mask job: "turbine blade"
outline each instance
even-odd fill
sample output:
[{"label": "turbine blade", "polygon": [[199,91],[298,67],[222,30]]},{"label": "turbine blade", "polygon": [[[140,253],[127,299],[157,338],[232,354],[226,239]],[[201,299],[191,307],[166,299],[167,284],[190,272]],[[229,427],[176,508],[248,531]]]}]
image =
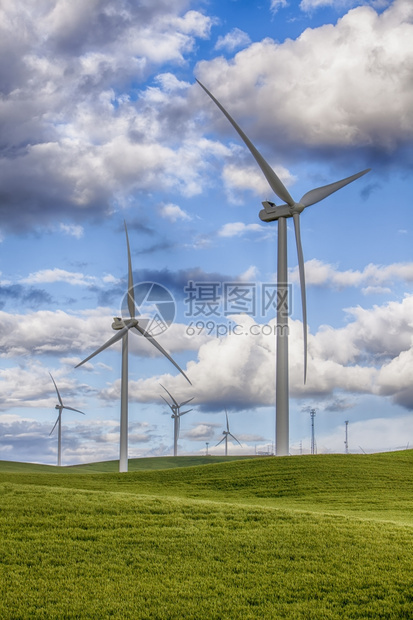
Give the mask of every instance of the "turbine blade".
[{"label": "turbine blade", "polygon": [[297,249],[301,295],[302,307],[303,329],[304,360],[304,384],[306,383],[307,369],[307,316],[306,299],[305,276],[304,261],[301,241],[300,228],[300,217],[298,213],[294,213],[293,216]]},{"label": "turbine blade", "polygon": [[85,413],[81,411],[71,407],[67,406],[63,406],[64,409],[66,409],[86,415]]},{"label": "turbine blade", "polygon": [[182,416],[189,412],[193,410],[194,409],[190,409],[190,410],[185,411],[178,414],[178,417]]},{"label": "turbine blade", "polygon": [[171,406],[171,405],[161,394],[161,397],[165,402],[174,414],[174,412],[173,406]]},{"label": "turbine blade", "polygon": [[250,151],[261,169],[271,188],[277,196],[291,206],[294,206],[294,201],[286,188],[274,171],[258,151],[243,131],[220,103],[202,83],[197,79],[198,83],[214,102],[227,118],[233,126]]},{"label": "turbine blade", "polygon": [[101,352],[122,338],[128,331],[133,325],[129,325],[131,326],[126,326],[120,330],[111,338],[103,345],[77,365],[74,367],[76,368],[82,365]]},{"label": "turbine blade", "polygon": [[126,238],[128,259],[128,307],[131,318],[135,318],[136,306],[134,296],[134,290],[132,266],[129,241],[127,229],[126,222],[124,222]]},{"label": "turbine blade", "polygon": [[322,200],[327,197],[331,194],[337,191],[346,185],[356,180],[370,171],[370,168],[362,171],[356,174],[341,180],[312,190],[303,195],[300,202],[304,207],[310,206]]},{"label": "turbine blade", "polygon": [[179,407],[178,403],[174,398],[170,392],[161,384],[160,384],[163,389],[167,392],[173,402],[176,406],[177,407]]},{"label": "turbine blade", "polygon": [[192,386],[192,383],[184,372],[180,367],[166,351],[151,335],[138,324],[134,327],[143,335],[163,354],[179,371]]},{"label": "turbine blade", "polygon": [[242,447],[241,443],[240,443],[236,437],[230,433],[228,434]]},{"label": "turbine blade", "polygon": [[182,402],[179,406],[180,407],[181,407],[187,404],[193,400],[195,398],[193,397],[187,400]]},{"label": "turbine blade", "polygon": [[226,416],[226,420],[227,430],[229,433],[229,423],[227,410],[225,409]]},{"label": "turbine blade", "polygon": [[60,412],[53,427],[50,433],[49,432],[49,436],[51,436],[57,425],[59,420],[60,414]]},{"label": "turbine blade", "polygon": [[49,371],[49,373],[55,387],[57,395],[60,405],[64,406],[59,392],[57,386],[53,377]]},{"label": "turbine blade", "polygon": [[219,446],[224,440],[225,442],[225,437],[226,439],[225,435],[216,445],[215,447]]}]

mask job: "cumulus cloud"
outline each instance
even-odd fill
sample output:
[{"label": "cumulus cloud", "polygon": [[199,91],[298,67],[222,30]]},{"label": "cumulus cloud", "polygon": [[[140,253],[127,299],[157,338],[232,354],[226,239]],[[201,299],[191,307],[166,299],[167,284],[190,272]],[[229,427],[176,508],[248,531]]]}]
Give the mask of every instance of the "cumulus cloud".
[{"label": "cumulus cloud", "polygon": [[[301,0],[300,5],[300,9],[306,12],[308,12],[325,7],[330,7],[338,9],[345,9],[362,4],[366,4],[378,9],[382,9],[388,7],[391,1],[392,0]],[[283,3],[287,0],[278,0],[280,2]],[[277,0],[273,1],[277,2]]]},{"label": "cumulus cloud", "polygon": [[215,48],[218,50],[225,49],[229,51],[233,51],[241,47],[245,47],[247,45],[251,42],[249,35],[243,31],[238,28],[234,28],[228,33],[224,36],[219,36]]},{"label": "cumulus cloud", "polygon": [[[410,112],[413,105],[410,70],[413,60],[413,52],[410,42],[413,35],[413,4],[408,0],[395,0],[388,9],[379,14],[370,6],[360,6],[348,12],[335,24],[305,30],[297,40],[286,39],[281,45],[269,38],[251,45],[230,60],[221,57],[199,63],[197,73],[200,78],[244,128],[251,139],[270,145],[277,144],[282,151],[310,147],[331,157],[336,147],[354,153],[354,149],[364,149],[382,159],[408,148],[413,134],[413,124]],[[209,109],[226,129],[220,113],[204,100],[204,109]]]},{"label": "cumulus cloud", "polygon": [[[42,310],[25,314],[9,314],[5,312],[0,312],[0,356],[5,358],[49,355],[56,356],[79,355],[84,357],[78,359],[76,364],[88,354],[102,345],[114,334],[111,325],[113,321],[113,314],[110,308],[102,308],[87,310],[76,313],[69,313],[59,310],[54,312]],[[175,323],[156,339],[166,349],[170,351],[183,350],[190,350],[198,346],[209,337],[205,334],[201,334],[198,339],[189,338],[186,332],[186,325]],[[129,347],[132,354],[151,357],[161,355],[149,341],[136,332],[129,340]],[[116,350],[120,350],[120,343],[116,343],[111,347]],[[101,361],[97,359],[92,363]]]},{"label": "cumulus cloud", "polygon": [[[181,147],[166,144],[169,132],[165,131],[165,119],[140,98],[131,95],[131,86],[144,81],[162,63],[181,64],[192,51],[196,40],[208,37],[214,20],[196,11],[188,10],[188,0],[157,0],[148,4],[102,0],[93,0],[87,4],[77,1],[53,0],[49,2],[24,5],[8,1],[2,3],[0,10],[0,125],[2,156],[0,166],[0,182],[2,189],[0,208],[8,212],[3,225],[15,230],[37,227],[57,217],[69,221],[62,230],[77,237],[82,233],[78,223],[83,219],[110,213],[115,205],[122,205],[132,190],[154,187],[176,188],[184,194],[196,193],[201,185],[196,168],[202,159],[194,140],[184,146],[185,137],[181,131]],[[180,92],[180,83],[168,74],[160,74],[159,85],[169,92]],[[176,108],[184,114],[185,105],[178,96]]]},{"label": "cumulus cloud", "polygon": [[[340,289],[348,287],[363,287],[362,292],[367,295],[390,291],[388,287],[397,280],[409,283],[413,283],[413,263],[395,263],[388,265],[378,265],[370,263],[362,270],[349,270],[341,271],[334,265],[316,259],[312,259],[305,262],[306,284],[312,286],[331,286]],[[290,270],[291,281],[299,282],[298,267]]]},{"label": "cumulus cloud", "polygon": [[162,217],[166,218],[173,222],[180,220],[188,221],[192,219],[191,216],[177,205],[170,203],[160,207],[159,211]]},{"label": "cumulus cloud", "polygon": [[[257,165],[252,166],[248,165],[243,165],[238,162],[237,164],[233,163],[229,163],[224,165],[222,173],[222,177],[226,189],[226,193],[229,201],[236,203],[240,200],[239,195],[240,190],[249,190],[255,193],[257,196],[264,197],[272,196],[272,192],[269,188],[268,183]],[[289,186],[295,182],[295,177],[286,168],[274,164],[273,169],[285,185]]]},{"label": "cumulus cloud", "polygon": [[[57,439],[55,435],[49,436],[55,420],[55,411],[50,405],[50,422],[40,422],[30,415],[20,416],[12,414],[0,414],[0,459],[20,461],[25,462],[29,453],[31,462],[56,465],[57,457]],[[119,423],[111,420],[101,419],[73,419],[70,413],[64,417],[62,427],[62,460],[64,465],[112,460],[119,457]],[[151,424],[131,421],[129,425],[129,434],[130,458],[140,455],[142,451],[142,446],[146,446],[154,438],[156,431]]]},{"label": "cumulus cloud", "polygon": [[63,282],[77,286],[88,286],[97,284],[98,279],[94,277],[85,275],[78,272],[69,272],[65,270],[57,268],[52,269],[45,269],[30,274],[26,278],[22,278],[21,282],[27,284],[50,283]]},{"label": "cumulus cloud", "polygon": [[[307,383],[303,385],[303,345],[301,321],[290,320],[290,392],[292,397],[303,399],[315,398],[324,399],[328,402],[347,406],[346,395],[366,394],[390,397],[394,402],[413,411],[413,391],[411,387],[411,371],[413,359],[413,296],[406,296],[402,302],[393,302],[370,309],[354,308],[348,310],[350,320],[346,326],[338,329],[323,325],[314,335],[309,333],[308,344],[309,353]],[[185,385],[183,378],[166,375],[159,379],[170,391],[179,390],[182,399],[193,397],[196,389],[197,406],[208,410],[221,409],[226,406],[241,409],[272,405],[274,401],[275,343],[276,326],[274,320],[265,325],[255,324],[252,318],[245,315],[238,315],[230,317],[239,327],[227,331],[227,335],[220,338],[211,338],[199,347],[198,360],[187,363],[186,371],[194,386]],[[131,383],[131,394],[134,399],[150,402],[155,388],[152,378]]]},{"label": "cumulus cloud", "polygon": [[231,222],[223,225],[218,231],[218,235],[222,237],[227,237],[242,236],[249,232],[260,233],[267,234],[267,229],[263,226],[259,224],[246,224],[242,222]]},{"label": "cumulus cloud", "polygon": [[200,423],[191,429],[182,434],[187,438],[192,440],[205,442],[205,440],[210,440],[213,438],[217,425],[209,423]]}]

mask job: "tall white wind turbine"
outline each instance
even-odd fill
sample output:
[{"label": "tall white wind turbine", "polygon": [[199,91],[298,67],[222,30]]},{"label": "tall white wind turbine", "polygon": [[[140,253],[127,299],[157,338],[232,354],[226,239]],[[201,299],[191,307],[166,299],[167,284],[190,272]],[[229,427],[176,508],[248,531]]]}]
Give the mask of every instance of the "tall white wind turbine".
[{"label": "tall white wind turbine", "polygon": [[225,410],[226,414],[226,428],[223,432],[224,437],[217,443],[215,447],[219,446],[224,440],[225,442],[225,456],[229,455],[228,454],[228,437],[232,437],[241,447],[241,444],[235,436],[230,432],[229,425],[228,415],[227,410]]},{"label": "tall white wind turbine", "polygon": [[81,411],[71,407],[64,405],[60,394],[54,379],[50,372],[49,373],[55,387],[59,403],[55,405],[55,409],[59,411],[58,416],[54,425],[49,435],[50,436],[52,435],[57,425],[58,425],[58,460],[57,464],[60,468],[61,464],[61,438],[62,434],[61,423],[62,412],[64,408],[65,409],[83,414],[84,415],[86,414]]},{"label": "tall white wind turbine", "polygon": [[367,173],[370,169],[364,170],[356,174],[341,180],[312,190],[303,195],[299,202],[295,202],[282,182],[243,131],[220,103],[198,79],[198,83],[231,123],[255,159],[273,191],[286,204],[278,205],[268,201],[263,202],[264,209],[260,211],[259,216],[262,221],[267,222],[278,220],[277,304],[276,389],[276,456],[289,455],[289,386],[288,363],[288,288],[287,265],[287,218],[293,217],[297,251],[302,304],[304,355],[304,383],[306,382],[307,368],[307,319],[304,263],[300,232],[300,215],[305,208],[318,202]]},{"label": "tall white wind turbine", "polygon": [[131,258],[127,228],[125,222],[125,229],[128,260],[128,279],[127,300],[130,317],[126,319],[115,317],[111,327],[118,332],[103,345],[76,366],[76,368],[82,365],[101,352],[120,340],[122,340],[121,395],[120,430],[120,447],[119,472],[128,472],[128,337],[130,329],[135,329],[148,340],[176,367],[189,383],[191,383],[187,376],[181,368],[158,342],[140,325],[136,315],[136,309]]},{"label": "tall white wind turbine", "polygon": [[179,404],[169,391],[162,385],[160,384],[163,389],[165,390],[172,400],[172,404],[165,399],[163,395],[160,396],[166,403],[168,405],[172,412],[171,418],[174,420],[174,456],[177,456],[178,448],[178,443],[180,428],[180,417],[193,410],[191,409],[181,412],[180,409],[182,406],[186,405],[193,400],[193,397]]}]

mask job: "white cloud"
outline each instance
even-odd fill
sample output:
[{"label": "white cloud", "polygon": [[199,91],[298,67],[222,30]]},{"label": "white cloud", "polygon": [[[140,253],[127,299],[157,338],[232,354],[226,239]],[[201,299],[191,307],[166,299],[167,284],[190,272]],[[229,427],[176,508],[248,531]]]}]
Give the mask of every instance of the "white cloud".
[{"label": "white cloud", "polygon": [[214,436],[216,424],[205,423],[201,423],[189,430],[182,435],[187,438],[192,440],[199,441],[211,440]]},{"label": "white cloud", "polygon": [[[236,164],[225,164],[222,172],[222,176],[226,189],[227,196],[230,202],[239,202],[239,196],[238,190],[249,190],[253,192],[262,199],[270,197],[273,198],[273,194],[264,176],[257,165],[242,165],[241,162]],[[278,176],[287,187],[295,182],[296,178],[284,167],[275,165],[273,168]]]},{"label": "white cloud", "polygon": [[226,49],[229,51],[233,51],[238,48],[247,46],[251,41],[249,35],[243,31],[238,28],[235,28],[224,36],[219,36],[215,48],[216,50]]},{"label": "white cloud", "polygon": [[[351,320],[345,327],[337,329],[327,326],[321,327],[317,333],[308,337],[308,367],[307,384],[303,385],[303,348],[302,325],[300,321],[290,320],[290,392],[292,397],[307,399],[311,398],[326,399],[338,398],[337,394],[366,394],[391,397],[395,402],[408,409],[413,410],[413,390],[411,386],[411,371],[413,360],[413,296],[408,296],[401,302],[393,302],[367,310],[359,307],[348,310]],[[244,315],[230,317],[240,326],[236,330],[227,330],[227,335],[221,338],[211,338],[199,347],[197,362],[189,362],[186,371],[193,384],[193,389],[180,377],[173,378],[169,375],[159,379],[169,390],[179,389],[182,399],[191,398],[196,385],[197,404],[212,407],[226,402],[240,409],[271,405],[274,401],[275,353],[276,321],[271,321],[265,326],[254,324],[253,319]],[[154,388],[153,379],[134,382],[131,392],[136,400],[151,401]]]},{"label": "white cloud", "polygon": [[[88,3],[54,0],[24,6],[20,3],[3,2],[0,9],[0,73],[4,95],[0,103],[0,114],[3,120],[2,137],[6,144],[13,145],[13,157],[3,157],[0,164],[0,183],[9,200],[6,204],[8,225],[15,230],[41,226],[53,216],[65,220],[112,212],[114,205],[122,205],[134,189],[167,188],[175,187],[185,195],[192,195],[200,191],[202,184],[198,171],[205,156],[195,140],[184,143],[193,125],[181,122],[179,128],[174,118],[186,104],[180,95],[188,86],[169,73],[161,73],[157,80],[161,87],[160,94],[170,94],[167,100],[161,98],[159,106],[168,105],[168,115],[146,105],[144,97],[133,100],[129,95],[130,83],[141,83],[161,63],[181,64],[192,50],[197,39],[208,37],[214,20],[194,10],[186,11],[187,0],[155,0],[149,4],[99,2],[94,0]],[[63,224],[62,231],[77,236],[81,234],[81,228]],[[178,150],[172,128],[181,136]]]},{"label": "white cloud", "polygon": [[252,265],[245,271],[245,272],[239,275],[238,280],[242,282],[256,282],[258,278],[258,270],[256,266]]},{"label": "white cloud", "polygon": [[[339,146],[344,147],[360,146],[377,148],[384,153],[390,153],[410,141],[413,134],[413,123],[410,111],[413,106],[413,95],[410,86],[410,68],[413,62],[413,49],[410,43],[413,36],[413,4],[408,0],[395,0],[387,10],[378,15],[370,6],[357,7],[346,14],[336,24],[306,29],[297,40],[288,39],[281,45],[268,38],[253,44],[230,60],[221,57],[199,63],[197,73],[199,77],[236,119],[255,143],[258,138],[269,144],[280,143],[285,147],[289,145],[319,147]],[[251,131],[242,118],[254,119],[254,127]]]},{"label": "white cloud", "polygon": [[[49,371],[37,361],[29,360],[26,365],[0,369],[0,400],[2,408],[31,407],[50,409],[52,413],[57,400],[55,389],[50,377]],[[75,392],[75,379],[67,376],[63,370],[49,368],[59,388],[64,403],[81,410],[84,404]],[[51,418],[52,425],[55,420]]]},{"label": "white cloud", "polygon": [[[366,295],[376,293],[386,293],[390,290],[388,285],[392,284],[396,280],[403,281],[409,283],[413,283],[413,263],[395,263],[388,265],[381,265],[369,264],[362,270],[351,270],[341,271],[334,265],[316,259],[312,259],[305,262],[305,266],[306,284],[314,286],[330,286],[338,288],[355,287],[363,286],[362,292]],[[298,266],[290,270],[291,281],[299,282]]]},{"label": "white cloud", "polygon": [[267,231],[263,225],[257,224],[246,224],[242,222],[231,222],[233,223],[228,223],[221,227],[218,232],[218,235],[222,237],[227,237],[242,236],[249,232],[257,232],[266,233]]},{"label": "white cloud", "polygon": [[72,236],[78,239],[79,239],[83,236],[84,232],[84,230],[82,226],[76,225],[70,225],[61,223],[60,226],[60,230],[66,234],[70,236]]},{"label": "white cloud", "polygon": [[92,276],[87,276],[78,272],[71,272],[57,268],[52,269],[47,269],[32,273],[21,281],[22,283],[29,284],[50,283],[63,282],[77,286],[86,286],[95,285],[98,279]]},{"label": "white cloud", "polygon": [[[340,10],[345,9],[362,4],[365,5],[370,5],[375,8],[382,9],[388,7],[392,0],[301,0],[300,5],[300,9],[306,12],[310,12],[317,9],[329,6]],[[281,2],[285,2],[285,0],[278,0]]]},{"label": "white cloud", "polygon": [[159,211],[162,217],[166,218],[173,222],[180,220],[192,220],[191,216],[185,211],[175,204],[170,203],[161,207],[160,207]]},{"label": "white cloud", "polygon": [[280,8],[284,8],[288,7],[289,4],[287,0],[271,0],[270,8],[271,12],[275,14]]}]

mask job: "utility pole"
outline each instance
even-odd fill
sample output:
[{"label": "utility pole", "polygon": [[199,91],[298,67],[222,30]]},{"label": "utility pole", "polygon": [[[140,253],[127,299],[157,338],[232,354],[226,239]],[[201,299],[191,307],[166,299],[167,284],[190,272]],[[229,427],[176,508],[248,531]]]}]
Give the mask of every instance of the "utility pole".
[{"label": "utility pole", "polygon": [[315,408],[310,410],[311,422],[311,454],[316,454],[315,441],[314,422],[315,414],[316,416],[316,412]]},{"label": "utility pole", "polygon": [[348,454],[348,428],[349,420],[345,421],[345,453]]}]

